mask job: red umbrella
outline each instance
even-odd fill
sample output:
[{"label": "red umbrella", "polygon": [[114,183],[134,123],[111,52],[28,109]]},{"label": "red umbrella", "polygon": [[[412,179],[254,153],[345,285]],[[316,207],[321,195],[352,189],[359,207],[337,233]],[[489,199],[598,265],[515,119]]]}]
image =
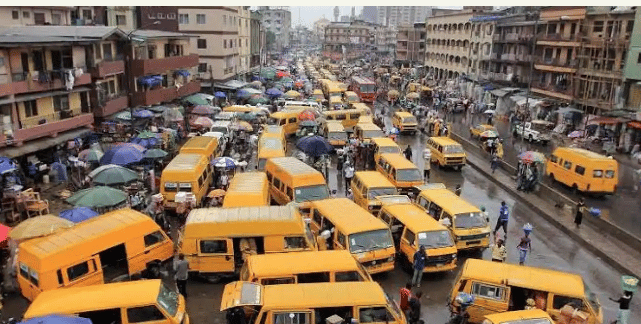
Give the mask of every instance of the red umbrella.
[{"label": "red umbrella", "polygon": [[315,116],[313,112],[308,110],[305,110],[298,115],[298,119],[301,120],[311,120],[311,121],[315,120]]},{"label": "red umbrella", "polygon": [[290,76],[289,72],[280,71],[276,73],[277,77],[281,78],[286,76]]},{"label": "red umbrella", "polygon": [[207,117],[198,117],[196,118],[190,122],[191,125],[205,127],[209,128],[210,127],[214,124],[213,120]]},{"label": "red umbrella", "polygon": [[295,87],[300,88],[302,88],[304,85],[302,81],[298,81],[296,82],[295,83]]},{"label": "red umbrella", "polygon": [[4,244],[8,237],[9,233],[11,230],[11,228],[2,224],[0,224],[0,244]]},{"label": "red umbrella", "polygon": [[198,105],[191,110],[191,113],[197,115],[211,115],[216,113],[216,109],[212,106],[206,105]]}]

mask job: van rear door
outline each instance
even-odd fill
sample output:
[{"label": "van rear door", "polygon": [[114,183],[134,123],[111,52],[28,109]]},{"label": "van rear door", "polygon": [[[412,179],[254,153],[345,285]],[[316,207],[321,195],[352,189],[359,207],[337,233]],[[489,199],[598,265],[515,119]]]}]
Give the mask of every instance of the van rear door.
[{"label": "van rear door", "polygon": [[207,273],[212,273],[231,272],[235,271],[233,246],[232,239],[228,238],[202,238],[197,241],[198,245],[197,250],[198,248],[197,268],[200,272]]},{"label": "van rear door", "polygon": [[220,311],[224,311],[230,308],[241,306],[257,306],[262,304],[262,286],[255,283],[237,281],[225,285],[221,301],[221,307]]},{"label": "van rear door", "polygon": [[506,286],[497,285],[476,281],[472,281],[471,293],[475,298],[474,303],[469,308],[470,322],[479,323],[483,321],[485,315],[490,315],[490,314],[506,312],[508,310],[510,294],[510,288]]}]

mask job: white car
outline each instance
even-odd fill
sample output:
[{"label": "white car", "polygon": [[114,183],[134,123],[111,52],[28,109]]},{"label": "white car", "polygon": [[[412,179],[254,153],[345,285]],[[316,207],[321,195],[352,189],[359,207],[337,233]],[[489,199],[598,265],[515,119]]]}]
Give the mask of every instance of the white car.
[{"label": "white car", "polygon": [[227,138],[224,133],[221,132],[211,131],[201,135],[207,137],[212,137],[217,138],[218,142],[219,150],[220,153],[225,152],[227,144]]}]

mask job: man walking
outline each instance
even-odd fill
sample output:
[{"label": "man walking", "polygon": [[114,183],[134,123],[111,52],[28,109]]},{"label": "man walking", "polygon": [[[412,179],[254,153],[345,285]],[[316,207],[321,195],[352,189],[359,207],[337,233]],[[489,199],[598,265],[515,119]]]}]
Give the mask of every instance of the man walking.
[{"label": "man walking", "polygon": [[414,254],[414,260],[413,265],[414,271],[412,280],[412,284],[418,288],[420,288],[421,280],[422,282],[423,270],[424,270],[427,257],[426,252],[424,246],[420,246],[419,250]]},{"label": "man walking", "polygon": [[424,175],[425,181],[429,181],[430,177],[431,161],[431,151],[429,148],[425,148],[423,152],[424,164]]},{"label": "man walking", "polygon": [[399,307],[407,317],[408,314],[409,306],[409,300],[411,295],[411,291],[412,283],[407,283],[404,287],[400,289],[400,303]]},{"label": "man walking", "polygon": [[618,324],[628,324],[629,320],[630,310],[630,302],[634,293],[628,290],[624,291],[624,295],[617,300],[609,297],[610,300],[614,302],[619,303],[619,308],[617,316],[617,320],[615,322]]},{"label": "man walking", "polygon": [[187,298],[186,284],[187,284],[189,266],[189,262],[185,259],[184,254],[180,253],[178,257],[178,260],[174,260],[173,266],[175,273],[175,279],[178,289],[179,293],[183,295],[183,297]]},{"label": "man walking", "polygon": [[420,320],[421,314],[421,304],[420,300],[422,296],[422,292],[420,291],[410,298],[409,303],[410,312],[409,319],[409,324],[418,324]]},{"label": "man walking", "polygon": [[345,165],[344,169],[345,187],[345,194],[347,195],[350,188],[351,181],[354,175],[354,168],[351,163],[346,162]]},{"label": "man walking", "polygon": [[406,149],[404,151],[405,158],[410,161],[412,161],[412,150],[409,144]]},{"label": "man walking", "polygon": [[505,241],[507,238],[507,228],[509,217],[509,211],[507,206],[506,205],[505,201],[501,201],[501,206],[499,212],[499,217],[496,224],[495,228],[493,232],[494,236],[496,236],[496,234],[501,227],[503,228],[505,235]]}]

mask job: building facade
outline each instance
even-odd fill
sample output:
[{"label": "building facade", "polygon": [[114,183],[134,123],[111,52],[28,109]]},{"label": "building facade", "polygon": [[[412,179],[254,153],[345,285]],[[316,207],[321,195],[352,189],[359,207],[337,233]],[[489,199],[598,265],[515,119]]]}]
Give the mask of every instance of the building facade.
[{"label": "building facade", "polygon": [[195,36],[190,40],[191,46],[190,52],[197,54],[199,58],[198,71],[197,77],[202,80],[219,82],[228,80],[234,77],[239,69],[240,48],[239,31],[239,11],[241,7],[178,7],[179,32]]},{"label": "building facade", "polygon": [[425,22],[427,17],[432,16],[432,7],[426,6],[376,6],[376,23],[385,26],[394,26],[398,27],[402,25],[412,25],[415,23]]},{"label": "building facade", "polygon": [[[476,82],[480,82],[479,74],[490,69],[490,62],[486,60],[491,56],[496,23],[498,17],[492,14],[487,14],[482,11],[477,11],[474,16],[470,19],[471,24],[468,67],[466,74],[469,79]],[[465,24],[461,23],[453,27],[455,31],[461,28],[465,29]]]},{"label": "building facade", "polygon": [[375,34],[374,29],[375,25],[359,21],[354,21],[350,23],[333,22],[326,26],[325,33],[325,38],[323,48],[323,56],[330,57],[335,60],[342,59],[351,60],[363,56],[365,53],[375,49]]},{"label": "building facade", "polygon": [[136,8],[136,23],[139,29],[143,29],[156,30],[174,32],[178,32],[178,9],[174,6],[140,6]]},{"label": "building facade", "polygon": [[641,10],[637,10],[635,14],[635,19],[627,58],[624,74],[625,82],[624,87],[625,107],[637,111],[641,111]]},{"label": "building facade", "polygon": [[423,65],[425,57],[425,50],[426,32],[425,23],[414,23],[416,24],[399,27],[397,33],[397,41],[395,50],[396,56],[396,62],[406,65],[419,64]]},{"label": "building facade", "polygon": [[262,6],[257,9],[262,14],[262,23],[265,28],[267,33],[273,33],[275,42],[269,50],[280,52],[284,49],[289,47],[291,23],[291,13],[288,7],[276,7]]},{"label": "building facade", "polygon": [[467,11],[460,11],[453,13],[449,13],[439,16],[429,17],[426,26],[426,43],[425,66],[428,72],[436,79],[452,79],[468,73],[471,66],[471,56],[475,55],[474,50],[478,53],[482,49],[480,43],[472,44],[471,40],[473,32],[472,28],[473,24],[470,20],[474,17],[474,13]]},{"label": "building facade", "polygon": [[131,31],[139,28],[137,21],[137,15],[136,11],[137,7],[131,6],[106,6],[104,10],[104,21],[106,26],[112,26],[117,27],[125,31]]},{"label": "building facade", "polygon": [[313,32],[318,43],[322,43],[324,41],[325,33],[325,27],[330,24],[329,20],[323,17],[315,21],[313,25]]},{"label": "building facade", "polygon": [[390,27],[377,25],[374,27],[375,31],[375,38],[376,52],[382,55],[395,55],[395,52],[397,40],[397,31],[396,27]]},{"label": "building facade", "polygon": [[261,65],[262,59],[261,57],[264,51],[265,39],[265,31],[261,24],[262,19],[261,14],[257,11],[251,11],[250,29],[251,27],[250,36],[250,51],[251,53],[250,68],[254,70]]},{"label": "building facade", "polygon": [[250,23],[251,19],[251,13],[248,6],[242,6],[238,8],[238,31],[239,41],[238,39],[239,58],[237,74],[242,80],[249,80],[250,65],[251,57],[250,43],[251,31]]},{"label": "building facade", "polygon": [[35,7],[37,6],[0,6],[0,26],[6,26],[4,27],[15,26],[48,25],[72,25],[72,14],[75,10],[75,7],[67,6]]}]

